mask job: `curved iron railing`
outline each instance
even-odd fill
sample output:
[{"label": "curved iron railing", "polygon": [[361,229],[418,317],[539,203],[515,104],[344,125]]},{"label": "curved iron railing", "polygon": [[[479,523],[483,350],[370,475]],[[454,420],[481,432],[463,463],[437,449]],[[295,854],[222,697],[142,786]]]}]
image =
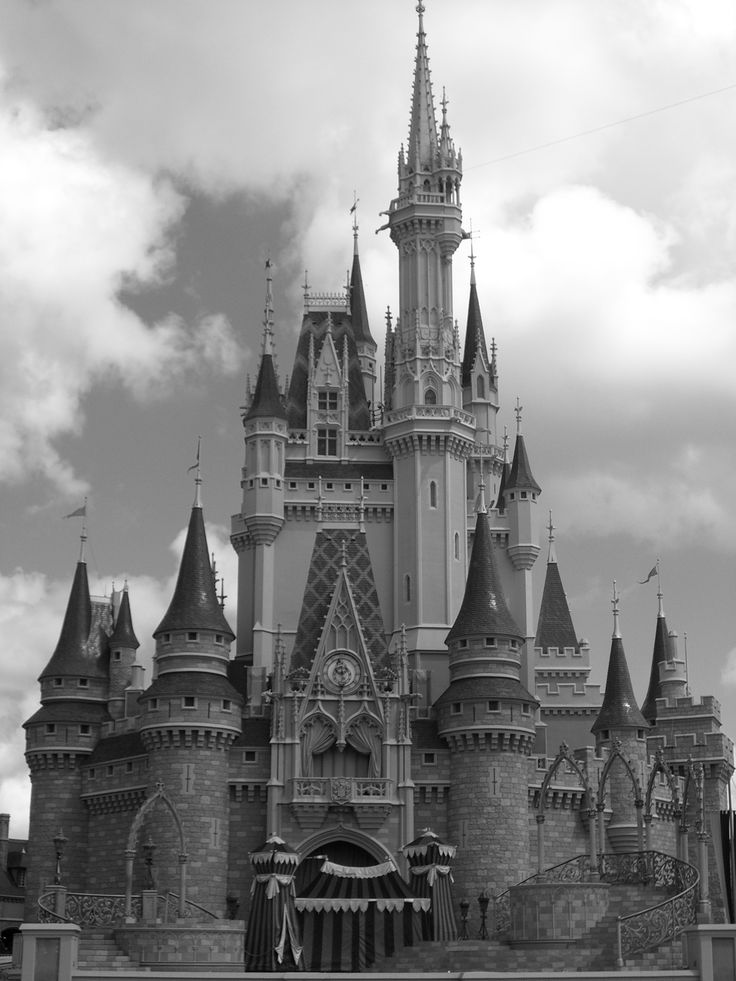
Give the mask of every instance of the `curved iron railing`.
[{"label": "curved iron railing", "polygon": [[[590,874],[589,856],[582,854],[557,865],[536,873],[521,881],[518,885],[524,885],[536,882],[568,882],[585,881],[586,876]],[[510,888],[494,898],[494,932],[501,934],[507,933],[511,930]]]},{"label": "curved iron railing", "polygon": [[657,904],[617,919],[617,964],[622,967],[627,956],[673,941],[689,925],[696,921],[699,880],[699,872],[695,867],[665,853],[651,851],[642,853],[627,853],[620,855],[606,855],[602,856],[601,871],[603,880],[616,883],[643,882],[657,888],[663,888],[675,893]]},{"label": "curved iron railing", "polygon": [[[52,907],[56,896],[55,892],[47,892],[38,898],[39,922],[75,923],[81,927],[111,926],[124,922],[126,916],[125,895],[111,894],[66,893],[65,914],[57,914]],[[157,914],[164,924],[179,918],[179,896],[175,893],[169,892],[157,897]],[[195,902],[185,900],[184,918],[193,918],[201,915],[212,920],[218,919],[216,914]],[[142,918],[142,895],[133,895],[131,899],[131,915],[136,921]]]}]

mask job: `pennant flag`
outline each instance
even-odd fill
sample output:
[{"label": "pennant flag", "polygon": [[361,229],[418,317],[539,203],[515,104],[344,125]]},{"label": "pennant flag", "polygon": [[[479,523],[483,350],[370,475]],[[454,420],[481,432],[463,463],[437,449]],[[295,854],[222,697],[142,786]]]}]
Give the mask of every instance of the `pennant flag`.
[{"label": "pennant flag", "polygon": [[657,575],[658,570],[656,563],[655,565],[648,574],[646,578],[638,583],[641,584],[645,584],[649,582],[651,578]]},{"label": "pennant flag", "polygon": [[356,210],[357,206],[357,200],[352,206],[350,209],[349,214],[353,214]]},{"label": "pennant flag", "polygon": [[200,465],[200,458],[201,436],[198,440],[198,444],[197,451],[196,460],[195,464],[191,466],[187,469],[187,474],[193,470],[198,470]]},{"label": "pennant flag", "polygon": [[63,516],[64,519],[72,518],[77,517],[86,517],[86,503],[69,514]]}]

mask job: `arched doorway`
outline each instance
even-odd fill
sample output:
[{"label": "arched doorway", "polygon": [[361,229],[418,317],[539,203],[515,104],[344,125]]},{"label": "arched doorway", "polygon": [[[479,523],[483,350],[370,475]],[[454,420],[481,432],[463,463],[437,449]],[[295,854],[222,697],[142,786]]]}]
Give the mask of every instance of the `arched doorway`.
[{"label": "arched doorway", "polygon": [[295,882],[296,894],[301,895],[305,889],[318,875],[322,863],[326,860],[336,864],[351,866],[370,866],[377,865],[379,860],[358,843],[342,838],[336,838],[315,846],[301,861],[297,869]]}]

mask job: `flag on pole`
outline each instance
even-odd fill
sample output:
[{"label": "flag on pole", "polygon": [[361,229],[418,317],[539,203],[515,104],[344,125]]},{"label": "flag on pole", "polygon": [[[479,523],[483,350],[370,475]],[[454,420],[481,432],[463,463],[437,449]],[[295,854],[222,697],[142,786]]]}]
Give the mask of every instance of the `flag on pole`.
[{"label": "flag on pole", "polygon": [[64,519],[72,518],[77,517],[86,517],[86,503],[72,512],[63,516]]},{"label": "flag on pole", "polygon": [[191,466],[187,469],[187,473],[188,473],[194,470],[198,470],[200,466],[200,457],[201,437],[199,437],[197,449],[196,460],[195,464]]},{"label": "flag on pole", "polygon": [[649,582],[651,578],[657,575],[658,569],[656,563],[655,565],[648,574],[646,578],[638,583],[641,584],[645,584]]}]

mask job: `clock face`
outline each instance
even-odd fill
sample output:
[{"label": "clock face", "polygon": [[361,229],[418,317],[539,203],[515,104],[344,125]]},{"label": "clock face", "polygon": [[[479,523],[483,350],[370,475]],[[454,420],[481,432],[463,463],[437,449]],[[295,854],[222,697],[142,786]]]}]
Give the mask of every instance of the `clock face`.
[{"label": "clock face", "polygon": [[325,686],[330,690],[336,693],[350,694],[356,690],[361,680],[360,666],[354,655],[346,651],[338,651],[332,653],[326,661],[323,674]]}]

